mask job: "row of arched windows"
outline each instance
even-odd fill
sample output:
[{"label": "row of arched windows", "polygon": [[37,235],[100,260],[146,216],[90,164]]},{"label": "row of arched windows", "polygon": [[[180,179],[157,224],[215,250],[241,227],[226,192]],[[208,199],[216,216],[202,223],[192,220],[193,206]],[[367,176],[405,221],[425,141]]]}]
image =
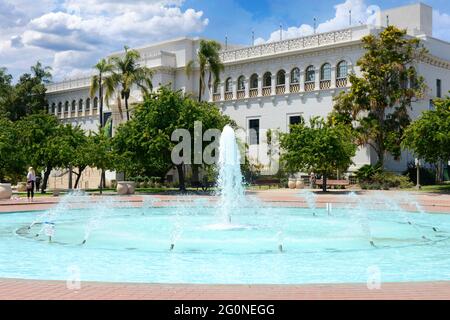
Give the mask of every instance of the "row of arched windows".
[{"label": "row of arched windows", "polygon": [[[88,114],[91,110],[91,98],[87,98],[86,100],[80,99],[78,101],[74,100],[70,103],[69,101],[54,103],[51,104],[51,109],[49,110],[52,114],[56,114],[60,115],[63,113],[76,113],[77,110],[79,114],[83,112],[83,109]],[[96,96],[93,100],[93,110],[97,110],[99,101]]]},{"label": "row of arched windows", "polygon": [[[336,79],[346,79],[348,75],[348,65],[347,61],[342,61],[337,64],[336,71]],[[324,63],[320,69],[320,81],[324,81],[331,80],[331,72],[332,68],[330,63]],[[316,78],[316,70],[315,66],[311,65],[305,69],[305,83],[315,82]],[[296,67],[290,71],[290,84],[300,84],[300,69]],[[279,70],[276,75],[276,84],[277,86],[286,84],[286,70]],[[263,87],[271,87],[272,83],[272,72],[267,72],[263,75],[262,84]],[[255,73],[249,78],[249,89],[257,89],[259,76]],[[237,81],[237,91],[245,91],[245,76],[240,76]],[[227,93],[232,92],[233,79],[230,77],[225,80],[225,92]],[[218,85],[216,85],[214,89],[214,93],[218,93]]]}]

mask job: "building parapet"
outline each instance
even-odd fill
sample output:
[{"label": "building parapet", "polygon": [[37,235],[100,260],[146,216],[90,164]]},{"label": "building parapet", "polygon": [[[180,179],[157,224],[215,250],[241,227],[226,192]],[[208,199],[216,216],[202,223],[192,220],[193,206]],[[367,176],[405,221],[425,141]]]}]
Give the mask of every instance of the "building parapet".
[{"label": "building parapet", "polygon": [[254,46],[244,48],[235,50],[223,51],[221,55],[222,62],[227,63],[253,58],[263,57],[273,55],[278,53],[282,53],[323,46],[360,39],[362,34],[360,30],[368,30],[366,25],[340,30],[291,39]]}]

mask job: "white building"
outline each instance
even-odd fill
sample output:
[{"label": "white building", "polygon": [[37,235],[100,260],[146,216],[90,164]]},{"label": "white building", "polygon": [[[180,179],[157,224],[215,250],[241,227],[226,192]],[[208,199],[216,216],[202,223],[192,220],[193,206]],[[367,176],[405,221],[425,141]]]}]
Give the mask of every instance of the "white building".
[{"label": "white building", "polygon": [[[222,111],[236,121],[239,126],[247,130],[252,128],[260,130],[259,137],[247,137],[251,153],[255,153],[265,136],[262,132],[266,129],[275,129],[286,132],[290,124],[298,120],[298,115],[307,119],[313,116],[326,117],[333,107],[333,99],[339,92],[348,88],[350,84],[347,80],[348,73],[353,71],[359,73],[356,62],[364,53],[361,40],[366,35],[379,33],[387,23],[406,29],[409,35],[420,38],[429,52],[426,58],[417,65],[418,71],[424,77],[428,87],[426,98],[414,104],[411,114],[413,119],[429,108],[431,99],[445,95],[450,89],[450,43],[434,38],[432,34],[432,8],[423,4],[416,4],[380,12],[376,24],[355,26],[344,29],[250,47],[236,46],[229,46],[220,55],[225,66],[220,85],[211,92],[206,92],[203,98],[215,102]],[[141,53],[141,64],[151,67],[155,72],[153,79],[154,86],[169,85],[174,89],[197,95],[198,90],[198,73],[194,73],[190,78],[186,76],[185,68],[188,62],[195,59],[200,38],[180,38],[135,49]],[[89,97],[90,77],[79,79],[73,79],[48,85],[49,110],[65,122],[80,124],[85,130],[96,130],[98,126],[98,99]],[[353,170],[365,164],[374,164],[377,160],[376,156],[370,148],[364,146],[358,152],[354,160]],[[413,157],[405,152],[399,162],[388,158],[386,164],[388,170],[400,172],[404,170]],[[115,126],[126,119],[115,107],[114,101],[110,101],[110,108],[106,108],[105,112],[111,112]],[[140,91],[136,88],[132,93],[131,102],[141,101]]]}]

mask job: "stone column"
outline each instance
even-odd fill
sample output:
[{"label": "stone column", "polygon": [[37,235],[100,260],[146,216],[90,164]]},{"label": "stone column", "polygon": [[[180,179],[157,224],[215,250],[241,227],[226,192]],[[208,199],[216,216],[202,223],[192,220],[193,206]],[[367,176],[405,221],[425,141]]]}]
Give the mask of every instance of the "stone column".
[{"label": "stone column", "polygon": [[319,90],[320,88],[320,67],[315,69],[315,90]]},{"label": "stone column", "polygon": [[220,96],[221,94],[220,100],[223,101],[225,100],[225,87],[224,82],[221,82],[219,86],[220,88]]},{"label": "stone column", "polygon": [[236,100],[237,98],[237,82],[236,80],[232,80],[232,92],[233,98],[231,99]]},{"label": "stone column", "polygon": [[333,89],[336,88],[336,66],[332,66],[331,71],[331,86],[329,86]]},{"label": "stone column", "polygon": [[247,78],[244,80],[245,92],[245,98],[249,98],[249,90],[250,90],[249,88],[250,82],[249,78]]},{"label": "stone column", "polygon": [[263,78],[264,77],[260,76],[258,78],[258,96],[260,97],[262,96],[262,92]]},{"label": "stone column", "polygon": [[271,77],[271,95],[275,95],[276,93],[276,81],[277,76],[276,74],[272,74]]},{"label": "stone column", "polygon": [[300,79],[299,77],[300,92],[306,91],[305,90],[305,79],[306,73],[305,69],[301,69],[303,70],[300,70]]},{"label": "stone column", "polygon": [[290,93],[290,72],[286,72],[285,75],[285,93]]}]

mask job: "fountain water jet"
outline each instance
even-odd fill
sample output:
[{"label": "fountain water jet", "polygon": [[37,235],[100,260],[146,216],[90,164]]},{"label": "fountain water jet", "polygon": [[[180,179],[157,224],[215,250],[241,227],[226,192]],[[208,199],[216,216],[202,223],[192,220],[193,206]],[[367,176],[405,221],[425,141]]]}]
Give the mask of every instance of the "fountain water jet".
[{"label": "fountain water jet", "polygon": [[241,205],[243,204],[245,200],[243,182],[243,178],[240,165],[241,159],[239,148],[236,139],[235,132],[228,124],[224,129],[220,138],[219,157],[219,168],[218,187],[220,191],[219,207],[221,212],[221,216],[225,223],[231,224],[231,213]]}]

